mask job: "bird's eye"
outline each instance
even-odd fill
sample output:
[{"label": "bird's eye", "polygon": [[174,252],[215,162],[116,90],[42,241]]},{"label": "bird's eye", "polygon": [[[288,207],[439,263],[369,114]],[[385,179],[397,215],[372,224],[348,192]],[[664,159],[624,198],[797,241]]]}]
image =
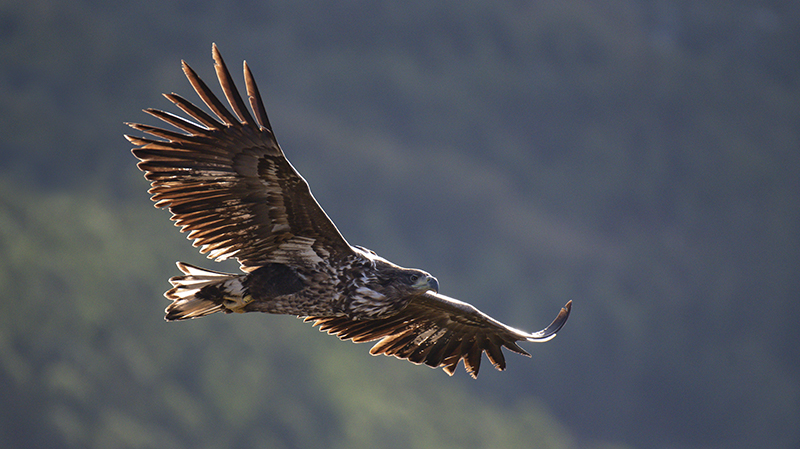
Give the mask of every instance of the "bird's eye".
[{"label": "bird's eye", "polygon": [[419,276],[415,274],[414,274],[410,276],[411,283],[412,282],[416,282],[418,280]]}]

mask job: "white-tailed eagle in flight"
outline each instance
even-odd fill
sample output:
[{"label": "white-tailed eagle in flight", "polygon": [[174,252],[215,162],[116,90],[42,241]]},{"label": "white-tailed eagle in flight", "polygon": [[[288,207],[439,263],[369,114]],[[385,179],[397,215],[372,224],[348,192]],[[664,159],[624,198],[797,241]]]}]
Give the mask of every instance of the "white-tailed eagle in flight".
[{"label": "white-tailed eagle in flight", "polygon": [[477,378],[483,351],[498,371],[507,366],[501,348],[529,356],[516,341],[543,342],[552,339],[566,322],[571,308],[571,301],[564,306],[550,325],[537,333],[528,333],[506,326],[468,304],[439,294],[437,279],[425,271],[401,267],[362,247],[349,245],[312,195],[307,183],[287,160],[275,137],[253,76],[245,62],[244,76],[249,109],[238,92],[215,44],[212,49],[216,74],[230,110],[184,61],[182,70],[213,116],[175,93],[164,95],[192,120],[159,110],[145,109],[147,113],[175,127],[176,131],[140,124],[128,124],[153,138],[126,136],[137,147],[132,150],[151,185],[150,192],[157,208],[168,207],[176,224],[210,259],[221,260],[233,257],[240,263],[241,274],[227,274],[178,262],[182,275],[169,279],[173,287],[164,294],[172,302],[166,309],[167,321],[195,318],[218,312],[259,312],[295,315],[340,338],[357,342],[377,341],[369,353],[383,354],[442,369],[452,375],[461,359],[470,375]]}]

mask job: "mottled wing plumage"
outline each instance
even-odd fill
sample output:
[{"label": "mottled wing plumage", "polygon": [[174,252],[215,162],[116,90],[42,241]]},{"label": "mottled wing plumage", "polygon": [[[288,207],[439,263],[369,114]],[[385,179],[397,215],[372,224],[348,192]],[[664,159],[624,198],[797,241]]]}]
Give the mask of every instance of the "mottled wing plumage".
[{"label": "mottled wing plumage", "polygon": [[351,254],[351,248],[313,197],[306,182],[286,159],[275,138],[253,77],[246,63],[244,69],[246,88],[253,116],[247,109],[215,45],[213,55],[217,77],[231,110],[226,107],[184,61],[183,69],[194,89],[214,115],[210,115],[180,96],[173,94],[164,95],[195,121],[191,121],[164,111],[149,109],[144,111],[177,128],[180,132],[139,124],[129,124],[134,128],[157,138],[125,137],[138,146],[133,152],[151,185],[150,192],[156,207],[168,207],[175,222],[209,258],[220,260],[235,257],[245,271],[252,271],[264,263],[277,262],[281,263],[342,258]]},{"label": "mottled wing plumage", "polygon": [[352,320],[346,317],[306,317],[304,321],[311,321],[323,331],[333,334],[344,340],[351,340],[357,343],[379,340],[369,352],[374,355],[382,354],[408,360],[413,363],[443,368],[448,374],[453,375],[459,361],[463,359],[466,370],[473,378],[478,376],[482,352],[486,353],[493,366],[499,370],[505,369],[506,364],[501,348],[504,347],[514,352],[525,355],[530,355],[515,343],[519,341],[543,342],[552,339],[565,323],[571,310],[571,301],[566,304],[552,323],[541,331],[531,334],[507,326],[488,316],[469,304],[430,291],[413,298],[402,311],[390,317],[371,320]]}]

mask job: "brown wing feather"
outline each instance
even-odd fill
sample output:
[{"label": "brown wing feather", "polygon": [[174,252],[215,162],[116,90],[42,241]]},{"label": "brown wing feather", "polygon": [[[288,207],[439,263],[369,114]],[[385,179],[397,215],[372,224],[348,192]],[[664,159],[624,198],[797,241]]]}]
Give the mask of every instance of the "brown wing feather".
[{"label": "brown wing feather", "polygon": [[517,341],[543,342],[552,339],[568,319],[571,309],[571,301],[564,306],[551,324],[541,331],[530,334],[502,324],[468,304],[428,290],[425,294],[414,297],[402,311],[388,318],[356,321],[345,317],[306,317],[304,321],[310,321],[321,330],[358,343],[379,340],[370,350],[372,355],[382,354],[408,360],[416,364],[425,364],[432,367],[441,367],[451,376],[462,359],[467,371],[472,377],[477,377],[480,367],[481,355],[484,351],[496,369],[503,370],[506,365],[501,347],[517,353],[529,356],[527,352],[517,345]]},{"label": "brown wing feather", "polygon": [[157,138],[125,137],[139,147],[132,150],[151,185],[150,193],[157,207],[168,207],[176,224],[209,258],[222,259],[235,257],[247,272],[267,262],[316,257],[333,259],[351,254],[350,247],[312,195],[306,182],[285,157],[275,138],[252,74],[245,63],[244,70],[247,95],[253,114],[248,111],[215,44],[212,51],[217,77],[231,111],[184,61],[183,69],[193,88],[215,116],[210,115],[180,96],[173,94],[164,95],[196,122],[160,110],[146,109],[147,113],[177,128],[178,132],[140,124],[129,124],[133,128]]}]

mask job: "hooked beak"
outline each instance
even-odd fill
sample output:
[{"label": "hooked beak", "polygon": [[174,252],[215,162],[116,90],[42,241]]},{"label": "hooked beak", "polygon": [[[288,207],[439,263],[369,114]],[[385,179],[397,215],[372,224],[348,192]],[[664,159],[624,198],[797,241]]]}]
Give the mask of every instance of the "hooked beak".
[{"label": "hooked beak", "polygon": [[439,285],[438,281],[436,278],[432,276],[428,276],[427,279],[427,285],[429,289],[434,291],[434,292],[438,293]]}]

